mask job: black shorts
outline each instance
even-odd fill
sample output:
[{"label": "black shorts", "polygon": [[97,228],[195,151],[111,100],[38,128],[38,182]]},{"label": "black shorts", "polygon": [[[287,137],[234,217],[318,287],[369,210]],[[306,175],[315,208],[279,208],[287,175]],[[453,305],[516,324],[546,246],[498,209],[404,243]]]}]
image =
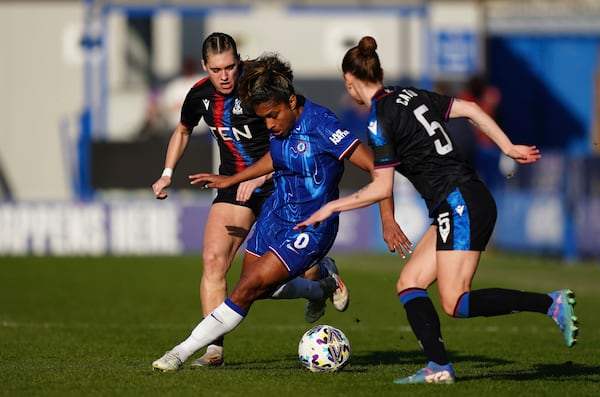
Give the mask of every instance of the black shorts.
[{"label": "black shorts", "polygon": [[437,226],[437,250],[463,250],[484,251],[493,231],[497,216],[497,210],[495,201],[486,186],[480,180],[472,180],[462,184],[449,194],[446,198],[437,208],[432,215],[434,219],[432,225]]},{"label": "black shorts", "polygon": [[250,208],[253,212],[256,218],[258,218],[263,206],[265,200],[270,196],[270,192],[266,193],[253,193],[248,201],[242,202],[236,200],[237,189],[237,185],[231,188],[223,189],[219,189],[213,203],[228,203],[245,207]]}]

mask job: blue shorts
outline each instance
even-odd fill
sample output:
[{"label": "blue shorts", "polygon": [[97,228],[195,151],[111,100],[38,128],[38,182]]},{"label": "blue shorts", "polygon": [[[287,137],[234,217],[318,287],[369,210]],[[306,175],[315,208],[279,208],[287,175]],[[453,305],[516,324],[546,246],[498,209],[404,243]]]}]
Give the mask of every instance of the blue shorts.
[{"label": "blue shorts", "polygon": [[432,225],[438,226],[436,250],[461,250],[484,251],[491,236],[496,221],[497,213],[495,201],[486,186],[481,181],[473,180],[462,184],[448,195],[444,201],[436,208],[432,215],[434,219]]},{"label": "blue shorts", "polygon": [[283,221],[270,211],[263,211],[257,220],[253,234],[247,241],[246,251],[257,256],[261,256],[269,251],[275,254],[283,263],[291,277],[295,277],[303,273],[327,254],[335,241],[338,225],[337,219],[331,220],[322,225],[316,230],[308,228],[303,231],[299,230],[292,230],[295,224]]}]

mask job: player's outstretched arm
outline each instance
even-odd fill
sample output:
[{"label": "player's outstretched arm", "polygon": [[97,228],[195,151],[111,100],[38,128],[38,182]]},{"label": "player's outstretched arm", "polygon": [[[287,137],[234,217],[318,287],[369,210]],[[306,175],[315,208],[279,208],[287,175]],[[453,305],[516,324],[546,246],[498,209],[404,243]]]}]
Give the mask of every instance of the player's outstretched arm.
[{"label": "player's outstretched arm", "polygon": [[269,178],[272,174],[268,174],[259,177],[242,182],[238,186],[236,196],[236,200],[241,202],[245,202],[249,200],[255,190],[264,184]]},{"label": "player's outstretched arm", "polygon": [[533,163],[542,157],[537,146],[514,145],[509,138],[493,119],[479,107],[476,103],[455,98],[450,114],[450,118],[465,117],[473,124],[489,137],[502,151],[506,155],[512,158],[520,164],[524,164]]},{"label": "player's outstretched arm", "polygon": [[[406,236],[395,219],[394,212],[394,199],[392,195],[379,201],[380,215],[382,226],[383,238],[388,247],[391,252],[398,252],[404,259],[406,254],[412,252],[412,243]],[[374,157],[372,152],[365,144],[361,144],[353,153],[350,160],[356,166],[370,173],[372,178],[374,178]]]},{"label": "player's outstretched arm", "polygon": [[189,175],[188,178],[190,180],[190,184],[195,185],[200,185],[201,189],[215,188],[220,189],[224,189],[236,184],[232,181],[234,176],[228,176],[206,173],[199,173],[197,174]]},{"label": "player's outstretched arm", "polygon": [[394,174],[394,167],[387,167],[389,168],[378,169],[374,171],[373,176],[374,177],[372,182],[353,194],[329,202],[322,207],[305,220],[295,225],[294,229],[302,229],[312,225],[318,226],[324,220],[328,218],[335,213],[359,208],[367,206],[384,199],[392,197],[392,190]]},{"label": "player's outstretched arm", "polygon": [[221,189],[230,187],[241,182],[259,177],[273,172],[273,162],[269,151],[262,158],[250,166],[239,172],[231,176],[218,175],[207,173],[201,173],[189,175],[188,178],[191,185],[200,184],[202,188],[216,188]]}]

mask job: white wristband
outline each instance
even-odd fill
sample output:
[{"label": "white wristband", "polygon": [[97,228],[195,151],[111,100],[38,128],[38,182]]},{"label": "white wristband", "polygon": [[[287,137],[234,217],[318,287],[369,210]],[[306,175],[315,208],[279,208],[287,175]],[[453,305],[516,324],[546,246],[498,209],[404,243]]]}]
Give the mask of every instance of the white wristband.
[{"label": "white wristband", "polygon": [[173,173],[173,169],[171,168],[165,168],[163,171],[161,176],[166,176],[170,178],[171,178]]}]

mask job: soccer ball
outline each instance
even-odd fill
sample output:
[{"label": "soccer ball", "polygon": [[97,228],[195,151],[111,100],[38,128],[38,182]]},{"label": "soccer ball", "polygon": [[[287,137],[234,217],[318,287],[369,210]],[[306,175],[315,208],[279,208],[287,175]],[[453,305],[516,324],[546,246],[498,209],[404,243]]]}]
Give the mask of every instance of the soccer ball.
[{"label": "soccer ball", "polygon": [[298,350],[299,359],[303,366],[312,372],[334,372],[343,368],[347,363],[350,357],[350,346],[349,341],[342,331],[330,325],[317,325],[306,332],[302,337],[299,343]]}]

